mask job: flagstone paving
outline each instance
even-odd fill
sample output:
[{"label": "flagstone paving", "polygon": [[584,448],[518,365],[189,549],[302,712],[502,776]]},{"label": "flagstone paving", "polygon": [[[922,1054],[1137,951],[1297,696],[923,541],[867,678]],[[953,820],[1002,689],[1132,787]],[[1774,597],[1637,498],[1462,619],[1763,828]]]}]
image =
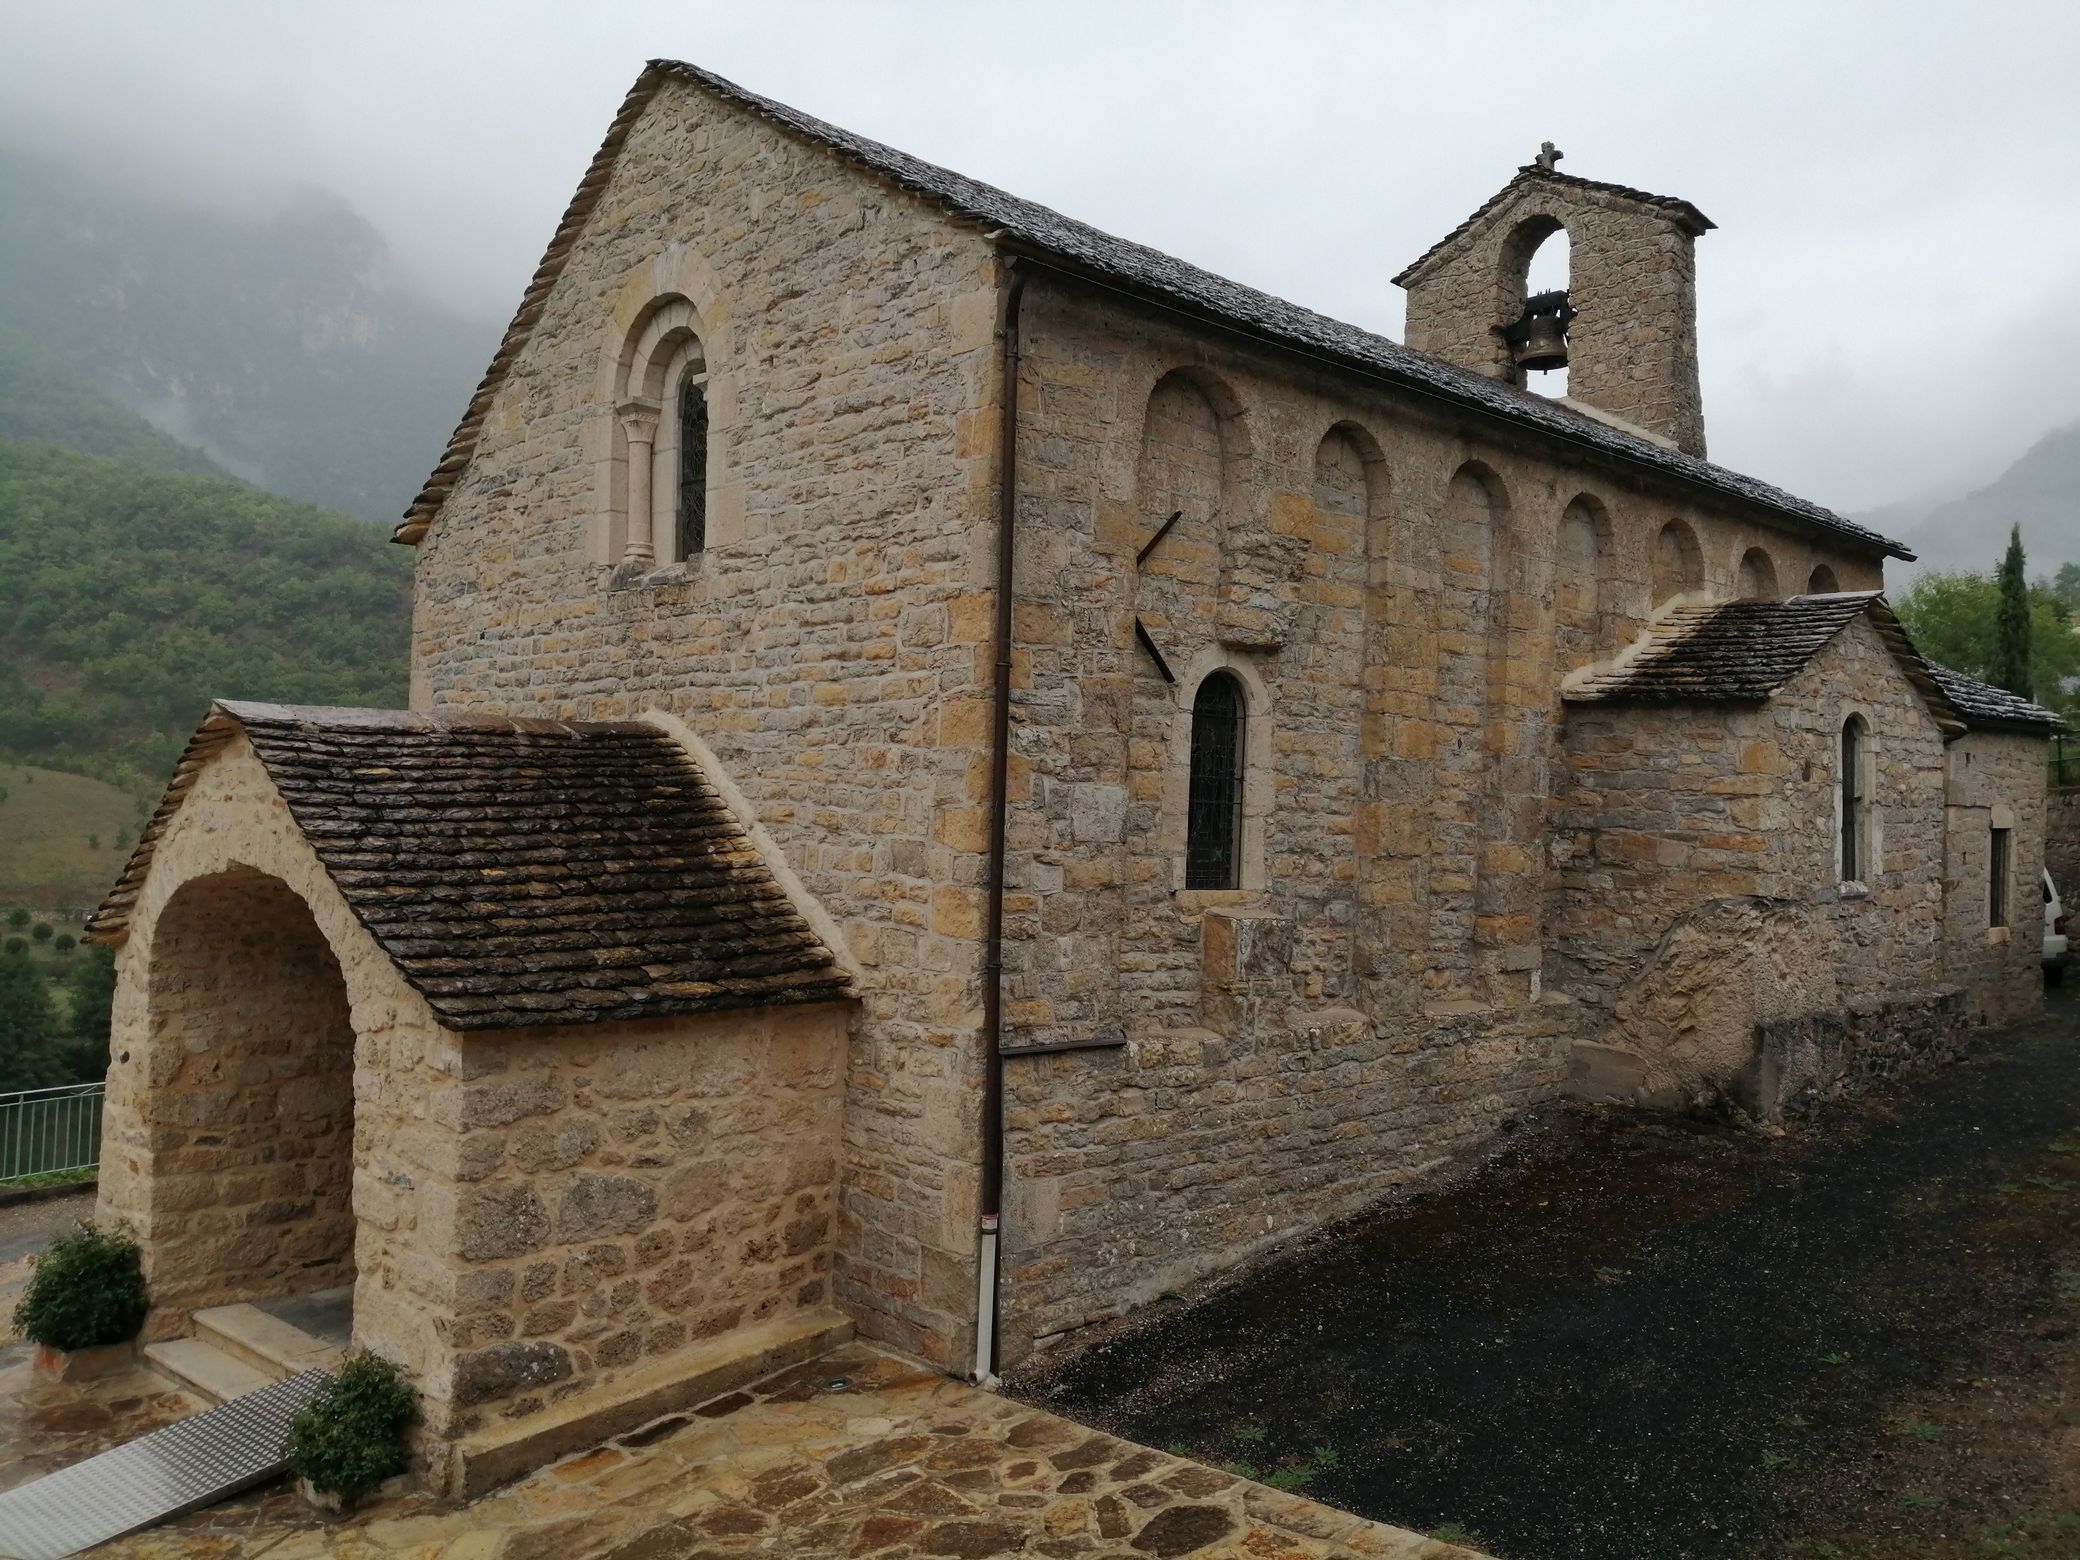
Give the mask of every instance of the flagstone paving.
[{"label": "flagstone paving", "polygon": [[688,1413],[669,1417],[465,1507],[419,1495],[385,1501],[340,1522],[324,1523],[279,1487],[105,1546],[95,1555],[191,1560],[266,1554],[269,1560],[593,1560],[711,1560],[748,1554],[905,1560],[1023,1555],[1065,1560],[1285,1560],[1479,1560],[1471,1551],[1367,1520],[1173,1456],[1122,1441],[856,1344]]}]

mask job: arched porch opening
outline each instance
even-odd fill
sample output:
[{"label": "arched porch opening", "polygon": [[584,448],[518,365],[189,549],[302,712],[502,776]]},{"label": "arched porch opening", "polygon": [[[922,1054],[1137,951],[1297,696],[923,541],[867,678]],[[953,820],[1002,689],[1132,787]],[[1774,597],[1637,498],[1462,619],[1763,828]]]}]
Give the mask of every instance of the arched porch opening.
[{"label": "arched porch opening", "polygon": [[283,881],[249,867],[194,878],[174,892],[156,918],[147,975],[147,1086],[135,1100],[151,1160],[142,1193],[148,1272],[158,1313],[310,1293],[350,1285],[355,1278],[353,1031],[343,970],[304,900]]}]

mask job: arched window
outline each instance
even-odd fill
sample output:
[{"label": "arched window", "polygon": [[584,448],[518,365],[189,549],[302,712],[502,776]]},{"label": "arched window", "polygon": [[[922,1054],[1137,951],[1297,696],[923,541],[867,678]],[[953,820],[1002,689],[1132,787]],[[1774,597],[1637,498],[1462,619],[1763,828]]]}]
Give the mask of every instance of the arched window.
[{"label": "arched window", "polygon": [[1187,819],[1185,882],[1186,889],[1231,889],[1240,886],[1247,710],[1242,682],[1232,672],[1214,671],[1200,684],[1193,703]]},{"label": "arched window", "polygon": [[1777,574],[1773,560],[1767,551],[1760,547],[1751,547],[1744,553],[1739,566],[1738,594],[1742,599],[1772,601],[1778,598]]},{"label": "arched window", "polygon": [[1868,728],[1860,715],[1850,715],[1841,730],[1839,777],[1840,797],[1840,881],[1860,884],[1869,868],[1867,820],[1868,810],[1867,777],[1869,762]]},{"label": "arched window", "polygon": [[1826,594],[1839,592],[1840,588],[1835,574],[1829,565],[1821,564],[1812,569],[1807,586],[1807,594]]},{"label": "arched window", "polygon": [[705,376],[687,373],[682,378],[679,394],[678,415],[676,521],[677,557],[683,560],[702,552],[706,544],[706,504],[708,441],[708,412]]},{"label": "arched window", "polygon": [[605,561],[649,568],[697,557],[707,546],[707,491],[710,475],[709,367],[696,314],[686,298],[662,298],[643,315],[625,342],[616,369],[616,487],[611,504]]}]

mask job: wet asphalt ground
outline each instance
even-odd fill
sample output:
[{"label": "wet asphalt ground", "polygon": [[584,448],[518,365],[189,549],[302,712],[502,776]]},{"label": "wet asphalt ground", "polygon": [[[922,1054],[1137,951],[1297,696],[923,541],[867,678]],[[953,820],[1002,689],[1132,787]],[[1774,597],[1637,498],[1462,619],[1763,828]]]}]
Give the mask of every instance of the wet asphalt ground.
[{"label": "wet asphalt ground", "polygon": [[1522,1131],[1497,1159],[1454,1185],[1356,1219],[1206,1295],[1167,1303],[1146,1320],[1018,1383],[1018,1395],[1120,1434],[1240,1469],[1382,1521],[1484,1544],[1509,1560],[1679,1560],[1803,1553],[1798,1532],[1854,1532],[1904,1405],[1986,1369],[1994,1337],[2070,1338],[2047,1318],[2074,1283],[2080,1190],[2080,1141],[2080,1003],[2058,992],[2045,1021],[1997,1034],[1966,1063],[1829,1105],[1776,1139],[1733,1128],[1565,1112]]}]

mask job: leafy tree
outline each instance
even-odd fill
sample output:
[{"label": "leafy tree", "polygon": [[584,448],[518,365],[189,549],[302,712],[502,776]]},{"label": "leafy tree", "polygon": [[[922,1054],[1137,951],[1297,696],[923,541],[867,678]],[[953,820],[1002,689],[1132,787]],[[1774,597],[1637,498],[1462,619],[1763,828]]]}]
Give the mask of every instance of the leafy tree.
[{"label": "leafy tree", "polygon": [[53,950],[61,954],[69,954],[76,946],[76,939],[69,933],[58,934],[53,943]]},{"label": "leafy tree", "polygon": [[69,966],[64,976],[70,1020],[66,1055],[75,1081],[93,1081],[106,1073],[116,975],[113,950],[102,944],[86,944],[79,959]]},{"label": "leafy tree", "polygon": [[5,939],[4,944],[0,944],[0,951],[9,954],[26,954],[29,945],[26,938],[19,935],[11,935]]},{"label": "leafy tree", "polygon": [[[1893,605],[1918,649],[1932,660],[1987,681],[1995,681],[1996,624],[1999,608],[1999,587],[1989,575],[1955,572],[1931,572],[1920,575]],[[2033,588],[2029,595],[2035,700],[2069,715],[2080,714],[2080,627],[2049,591]]]},{"label": "leafy tree", "polygon": [[31,913],[26,907],[16,906],[9,909],[6,918],[7,925],[12,928],[20,928],[28,925],[32,918]]},{"label": "leafy tree", "polygon": [[47,922],[37,922],[32,930],[31,935],[36,942],[48,942],[52,937],[55,929]]},{"label": "leafy tree", "polygon": [[2080,612],[2080,564],[2068,563],[2061,566],[2056,575],[2040,586],[2070,612]]},{"label": "leafy tree", "polygon": [[2026,698],[2031,696],[2033,683],[2031,617],[2023,549],[2018,526],[2012,528],[2009,544],[1999,567],[1994,656],[1990,680],[2011,692]]},{"label": "leafy tree", "polygon": [[71,1081],[58,1043],[56,1018],[43,973],[12,945],[21,939],[10,937],[8,950],[0,953],[0,1091],[46,1087]]}]

